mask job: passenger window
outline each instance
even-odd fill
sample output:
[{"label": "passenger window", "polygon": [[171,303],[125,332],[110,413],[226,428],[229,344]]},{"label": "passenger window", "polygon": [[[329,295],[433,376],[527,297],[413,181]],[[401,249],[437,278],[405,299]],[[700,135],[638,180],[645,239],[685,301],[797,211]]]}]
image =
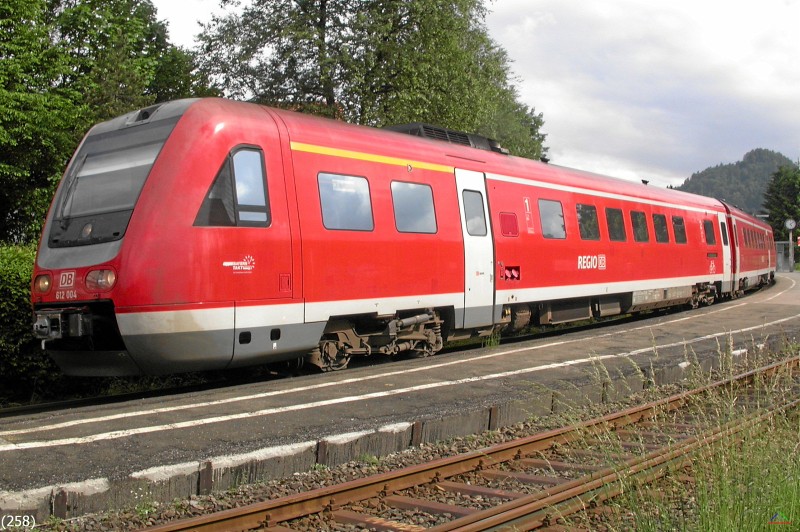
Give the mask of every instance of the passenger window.
[{"label": "passenger window", "polygon": [[631,211],[630,215],[634,234],[634,240],[637,242],[649,242],[649,234],[646,220],[646,216],[644,212],[635,211]]},{"label": "passenger window", "polygon": [[401,182],[391,182],[391,188],[396,228],[398,232],[436,234],[437,228],[432,191],[430,185]]},{"label": "passenger window", "polygon": [[538,201],[540,220],[542,228],[542,233],[544,238],[553,239],[566,239],[566,234],[562,204],[558,201],[539,199]]},{"label": "passenger window", "polygon": [[577,217],[581,239],[586,240],[599,240],[600,238],[599,225],[597,211],[594,205],[577,204],[576,207]]},{"label": "passenger window", "polygon": [[487,236],[487,229],[484,210],[483,197],[481,193],[477,191],[465,190],[462,193],[466,222],[467,231],[470,236]]},{"label": "passenger window", "polygon": [[653,214],[652,218],[653,220],[654,231],[655,231],[656,242],[661,243],[669,243],[669,237],[666,219],[666,216],[662,214]]},{"label": "passenger window", "polygon": [[673,233],[675,238],[676,243],[683,244],[687,243],[687,239],[685,226],[684,219],[678,216],[672,216]]},{"label": "passenger window", "polygon": [[235,150],[227,157],[216,177],[194,221],[194,226],[245,226],[266,227],[270,225],[271,219],[265,184],[264,162],[261,150],[250,148]]},{"label": "passenger window", "polygon": [[708,245],[716,245],[716,240],[714,230],[714,225],[711,220],[704,220],[703,222],[704,230],[706,241]]},{"label": "passenger window", "polygon": [[519,235],[519,231],[517,217],[515,213],[501,212],[500,217],[501,235],[508,237],[516,237]]},{"label": "passenger window", "polygon": [[610,241],[616,241],[623,242],[627,240],[623,214],[621,209],[611,208],[606,208],[606,218]]},{"label": "passenger window", "polygon": [[318,183],[322,213],[323,224],[326,229],[336,230],[372,231],[374,228],[368,179],[361,177],[321,173],[318,176]]}]

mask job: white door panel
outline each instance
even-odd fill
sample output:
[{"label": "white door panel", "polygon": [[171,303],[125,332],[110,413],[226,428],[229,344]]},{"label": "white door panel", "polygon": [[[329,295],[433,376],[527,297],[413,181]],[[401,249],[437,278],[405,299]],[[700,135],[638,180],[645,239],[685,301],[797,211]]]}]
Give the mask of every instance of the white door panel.
[{"label": "white door panel", "polygon": [[493,324],[494,290],[494,257],[484,173],[456,169],[455,172],[464,241],[465,267],[464,305],[464,320],[461,326],[467,328],[489,325]]},{"label": "white door panel", "polygon": [[726,214],[718,214],[718,223],[721,231],[725,232],[724,236],[722,236],[723,252],[723,272],[722,291],[727,292],[731,290],[732,272],[732,258],[731,251],[732,243],[730,240],[730,232],[728,231],[727,218]]}]

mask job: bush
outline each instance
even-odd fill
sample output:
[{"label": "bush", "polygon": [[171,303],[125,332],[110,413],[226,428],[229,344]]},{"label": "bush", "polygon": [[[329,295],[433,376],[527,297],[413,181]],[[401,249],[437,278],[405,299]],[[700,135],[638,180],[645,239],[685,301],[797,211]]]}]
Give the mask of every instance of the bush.
[{"label": "bush", "polygon": [[60,370],[41,349],[40,341],[35,338],[32,332],[32,313],[30,299],[30,290],[31,278],[35,257],[35,245],[25,246],[0,246],[0,401],[30,401],[55,382],[62,379]]}]

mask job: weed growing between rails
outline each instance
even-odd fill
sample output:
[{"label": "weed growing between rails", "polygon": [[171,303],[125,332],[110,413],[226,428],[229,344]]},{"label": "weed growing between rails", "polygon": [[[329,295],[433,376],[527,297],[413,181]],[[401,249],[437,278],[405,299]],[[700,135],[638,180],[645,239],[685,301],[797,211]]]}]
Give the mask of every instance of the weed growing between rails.
[{"label": "weed growing between rails", "polygon": [[502,338],[501,329],[495,329],[488,336],[482,337],[481,342],[481,348],[497,347],[500,345]]}]

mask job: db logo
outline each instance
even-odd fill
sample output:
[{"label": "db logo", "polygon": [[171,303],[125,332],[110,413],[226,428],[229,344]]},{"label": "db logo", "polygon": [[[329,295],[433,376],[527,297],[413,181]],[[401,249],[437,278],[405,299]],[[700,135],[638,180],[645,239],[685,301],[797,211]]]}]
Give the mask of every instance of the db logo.
[{"label": "db logo", "polygon": [[66,272],[62,272],[59,277],[59,288],[70,288],[74,286],[75,280],[75,271],[68,271]]}]

